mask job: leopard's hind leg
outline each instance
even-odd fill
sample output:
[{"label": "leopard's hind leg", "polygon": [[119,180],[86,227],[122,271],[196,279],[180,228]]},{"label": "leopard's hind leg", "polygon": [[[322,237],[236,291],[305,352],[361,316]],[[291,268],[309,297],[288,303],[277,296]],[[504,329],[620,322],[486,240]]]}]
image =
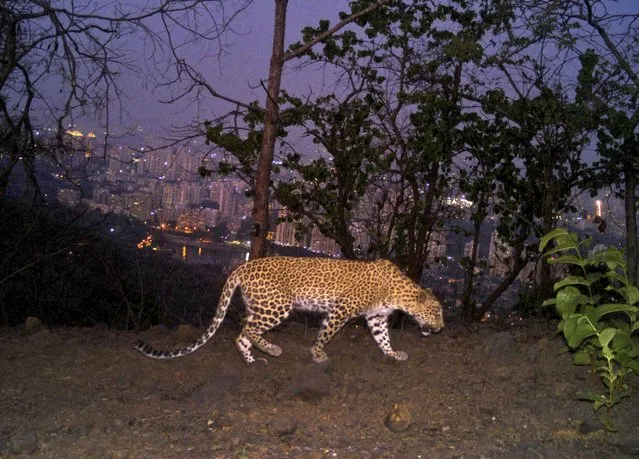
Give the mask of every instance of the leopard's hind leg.
[{"label": "leopard's hind leg", "polygon": [[245,324],[241,333],[236,339],[236,347],[247,364],[256,361],[252,355],[250,350],[253,345],[263,352],[271,356],[277,357],[282,354],[282,349],[278,346],[269,342],[261,336],[262,334],[271,329],[283,321],[290,314],[290,308],[277,307],[270,304],[265,306],[254,300],[249,298],[245,295],[245,301],[247,305],[247,315]]},{"label": "leopard's hind leg", "polygon": [[326,315],[322,322],[321,328],[317,338],[311,349],[311,353],[313,360],[317,363],[325,362],[328,358],[323,348],[346,323],[350,318],[347,314],[340,311],[339,308],[335,308],[333,311]]}]

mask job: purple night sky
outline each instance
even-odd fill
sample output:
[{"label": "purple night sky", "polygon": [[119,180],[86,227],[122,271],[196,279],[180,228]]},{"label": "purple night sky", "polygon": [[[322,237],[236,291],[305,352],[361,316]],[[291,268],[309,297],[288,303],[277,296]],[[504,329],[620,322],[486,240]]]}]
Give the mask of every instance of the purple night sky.
[{"label": "purple night sky", "polygon": [[[223,48],[220,53],[219,43],[200,44],[184,48],[184,56],[205,76],[208,83],[221,94],[247,103],[256,100],[262,105],[265,97],[259,82],[267,77],[271,49],[274,8],[273,1],[257,0],[233,22],[234,31],[225,35]],[[191,95],[180,101],[169,105],[157,101],[168,96],[166,88],[153,88],[162,72],[149,57],[150,46],[142,40],[133,43],[130,38],[125,46],[135,58],[140,70],[138,74],[122,73],[119,83],[126,95],[123,104],[124,111],[122,121],[115,120],[115,125],[121,124],[128,129],[139,124],[142,128],[166,131],[172,127],[187,124],[195,119],[206,120],[225,113],[234,107],[205,93],[197,97]],[[286,47],[300,39],[300,31],[307,26],[316,26],[321,19],[328,19],[333,25],[339,21],[339,11],[349,11],[348,0],[290,0],[288,5]],[[282,88],[298,95],[305,95],[312,89],[315,97],[319,93],[324,75],[316,69],[299,71],[295,69],[295,62],[288,62],[285,67]],[[639,8],[639,0],[608,0],[607,5],[612,12],[636,13]],[[234,4],[230,1],[229,8]]]},{"label": "purple night sky", "polygon": [[[264,104],[264,91],[260,86],[260,80],[266,80],[271,50],[274,9],[274,3],[260,0],[253,3],[234,23],[235,33],[231,32],[226,36],[224,48],[220,54],[217,43],[209,44],[208,49],[198,46],[187,50],[186,55],[191,63],[197,62],[197,68],[206,78],[209,84],[224,95],[247,103],[256,100]],[[128,97],[125,106],[124,124],[128,126],[138,123],[147,128],[153,126],[166,127],[187,122],[199,116],[202,121],[227,112],[232,106],[209,95],[201,95],[196,103],[192,95],[183,101],[170,105],[156,102],[167,95],[166,89],[153,89],[153,72],[158,72],[151,65],[144,65],[144,50],[141,42],[134,52],[141,57],[139,65],[142,72],[138,75],[122,75],[121,84]],[[328,0],[324,1],[290,0],[288,8],[286,46],[301,39],[300,32],[304,27],[317,24],[322,19],[329,19],[333,25],[339,21],[338,12],[348,10],[348,0]],[[308,93],[310,87],[321,83],[322,76],[318,72],[293,70],[295,63],[289,62],[284,71],[283,88]]]}]

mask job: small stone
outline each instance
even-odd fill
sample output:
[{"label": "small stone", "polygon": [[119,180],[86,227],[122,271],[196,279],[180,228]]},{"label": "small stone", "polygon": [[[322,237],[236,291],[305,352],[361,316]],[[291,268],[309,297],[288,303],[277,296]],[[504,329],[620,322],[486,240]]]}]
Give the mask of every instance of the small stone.
[{"label": "small stone", "polygon": [[42,327],[42,322],[37,318],[32,316],[28,316],[26,320],[24,325],[23,330],[26,335],[30,335],[35,333],[39,331]]},{"label": "small stone", "polygon": [[410,426],[412,422],[412,417],[409,409],[407,405],[402,403],[394,405],[392,410],[386,417],[384,423],[390,430],[394,432],[399,433],[406,431]]},{"label": "small stone", "polygon": [[286,415],[284,416],[278,417],[269,422],[267,427],[270,434],[279,437],[281,437],[293,434],[297,428],[297,419],[292,416]]},{"label": "small stone", "polygon": [[598,421],[589,419],[582,422],[579,427],[579,431],[583,436],[596,431],[603,430],[604,426]]}]

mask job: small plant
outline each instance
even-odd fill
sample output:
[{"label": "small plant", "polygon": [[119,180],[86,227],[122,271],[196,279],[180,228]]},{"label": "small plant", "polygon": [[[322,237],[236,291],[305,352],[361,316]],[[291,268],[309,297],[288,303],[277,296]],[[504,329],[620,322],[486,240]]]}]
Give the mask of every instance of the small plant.
[{"label": "small plant", "polygon": [[573,363],[580,365],[590,364],[595,372],[599,374],[606,389],[605,393],[601,394],[590,391],[583,393],[580,398],[593,402],[593,409],[604,426],[609,430],[615,430],[610,417],[612,407],[631,394],[623,379],[631,372],[639,373],[639,324],[638,317],[639,289],[627,277],[625,261],[621,252],[611,247],[590,256],[584,255],[590,239],[580,241],[577,235],[562,228],[557,228],[543,237],[540,242],[540,250],[547,259],[548,263],[570,265],[569,274],[554,284],[555,298],[544,301],[544,306],[553,304],[562,319],[557,328],[563,334],[569,348],[573,353]]}]

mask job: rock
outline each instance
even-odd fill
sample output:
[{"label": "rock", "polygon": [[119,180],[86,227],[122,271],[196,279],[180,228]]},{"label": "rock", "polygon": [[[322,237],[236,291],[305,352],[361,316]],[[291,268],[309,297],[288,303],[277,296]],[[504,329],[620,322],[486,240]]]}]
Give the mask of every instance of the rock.
[{"label": "rock", "polygon": [[281,437],[293,434],[297,428],[297,420],[295,417],[288,415],[284,415],[271,420],[268,424],[267,428],[269,433],[274,436]]},{"label": "rock", "polygon": [[23,329],[24,335],[31,335],[37,332],[42,329],[42,322],[37,318],[32,316],[28,316],[26,320]]},{"label": "rock", "polygon": [[1,431],[0,433],[0,454],[4,454],[8,452],[8,443],[6,439],[3,435]]},{"label": "rock", "polygon": [[590,419],[582,422],[579,426],[579,431],[583,436],[596,431],[603,430],[604,426],[600,422],[595,420]]},{"label": "rock", "polygon": [[518,347],[511,332],[507,331],[503,331],[492,334],[488,337],[483,347],[483,352],[484,354],[494,358],[502,358],[506,356],[512,356],[518,353]]},{"label": "rock", "polygon": [[15,455],[22,454],[31,454],[35,452],[37,448],[37,438],[33,432],[19,432],[14,434],[9,438],[8,445],[8,449],[10,453]]},{"label": "rock", "polygon": [[396,403],[391,411],[386,417],[384,423],[391,431],[398,433],[405,432],[410,426],[412,422],[412,417],[409,409],[407,405],[403,403]]}]

